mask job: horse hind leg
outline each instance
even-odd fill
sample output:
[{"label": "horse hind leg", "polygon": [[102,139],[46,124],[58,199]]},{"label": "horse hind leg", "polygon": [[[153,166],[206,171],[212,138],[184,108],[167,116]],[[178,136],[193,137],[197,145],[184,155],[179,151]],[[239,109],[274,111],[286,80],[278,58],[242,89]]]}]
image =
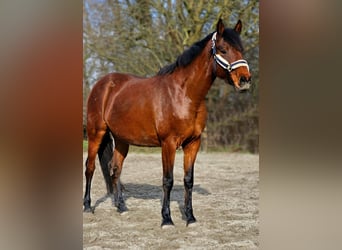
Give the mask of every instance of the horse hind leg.
[{"label": "horse hind leg", "polygon": [[97,153],[106,130],[107,129],[104,128],[100,129],[88,129],[88,156],[86,162],[86,166],[85,175],[86,179],[85,192],[83,203],[84,207],[84,212],[93,212],[92,208],[91,207],[91,198],[90,194],[91,190],[91,184],[95,167],[95,163],[96,155]]},{"label": "horse hind leg", "polygon": [[124,160],[126,157],[129,149],[129,145],[121,141],[116,138],[115,141],[115,146],[113,158],[111,163],[112,177],[112,182],[114,189],[114,198],[113,203],[117,208],[120,213],[124,212],[128,210],[125,204],[122,193],[123,187],[121,183],[120,178],[122,170]]}]

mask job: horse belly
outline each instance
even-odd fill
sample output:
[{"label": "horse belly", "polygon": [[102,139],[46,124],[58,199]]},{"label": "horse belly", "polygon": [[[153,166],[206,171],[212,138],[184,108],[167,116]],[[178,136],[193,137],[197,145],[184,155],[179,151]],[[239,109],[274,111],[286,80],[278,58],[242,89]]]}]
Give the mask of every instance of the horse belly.
[{"label": "horse belly", "polygon": [[113,131],[114,135],[118,137],[122,140],[123,140],[129,144],[139,146],[147,146],[151,147],[160,146],[160,141],[159,143],[158,137],[154,130],[150,127],[147,127],[146,124],[143,125],[137,121],[133,121],[130,123],[126,123],[124,124],[119,128]]},{"label": "horse belly", "polygon": [[119,109],[114,108],[114,112],[110,116],[107,122],[107,124],[114,136],[124,141],[129,144],[133,145],[142,146],[159,146],[160,144],[153,120],[150,113],[144,111],[142,107],[137,106],[133,105],[129,109],[125,109],[121,104]]}]

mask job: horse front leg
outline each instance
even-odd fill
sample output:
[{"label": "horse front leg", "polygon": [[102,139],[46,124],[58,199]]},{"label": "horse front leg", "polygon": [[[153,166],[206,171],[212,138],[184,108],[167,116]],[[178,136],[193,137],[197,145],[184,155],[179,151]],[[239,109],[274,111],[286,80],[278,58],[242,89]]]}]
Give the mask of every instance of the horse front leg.
[{"label": "horse front leg", "polygon": [[169,225],[174,225],[174,224],[171,218],[170,203],[170,195],[173,185],[173,172],[175,156],[176,151],[176,147],[175,143],[170,142],[166,142],[162,144],[162,154],[163,176],[163,181],[162,179],[163,187],[163,200],[161,213],[162,215],[162,220],[161,227],[163,227]]},{"label": "horse front leg", "polygon": [[196,223],[196,219],[193,214],[192,199],[192,195],[194,176],[194,165],[196,158],[200,145],[200,138],[199,138],[184,145],[183,144],[184,158],[184,186],[185,190],[184,197],[184,210],[186,218],[187,226],[192,223]]}]

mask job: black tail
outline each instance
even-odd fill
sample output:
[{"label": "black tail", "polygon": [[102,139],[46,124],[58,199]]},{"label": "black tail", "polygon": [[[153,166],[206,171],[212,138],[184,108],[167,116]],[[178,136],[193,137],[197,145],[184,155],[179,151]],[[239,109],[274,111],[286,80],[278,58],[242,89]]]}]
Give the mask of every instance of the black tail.
[{"label": "black tail", "polygon": [[113,154],[113,140],[110,134],[111,133],[108,129],[103,138],[100,146],[98,151],[98,155],[103,175],[106,183],[107,191],[108,195],[113,193],[112,178],[110,174],[110,161],[112,160]]}]

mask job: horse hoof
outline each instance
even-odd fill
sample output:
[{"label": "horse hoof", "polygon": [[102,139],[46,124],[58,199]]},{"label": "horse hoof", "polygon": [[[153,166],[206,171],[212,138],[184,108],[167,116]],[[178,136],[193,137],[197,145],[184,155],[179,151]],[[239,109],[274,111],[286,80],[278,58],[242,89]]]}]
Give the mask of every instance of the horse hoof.
[{"label": "horse hoof", "polygon": [[172,220],[171,219],[169,220],[163,220],[162,225],[161,223],[161,228],[164,229],[170,228],[174,228],[174,224]]},{"label": "horse hoof", "polygon": [[128,209],[127,208],[123,209],[119,209],[118,207],[117,211],[122,215],[126,214],[127,212],[128,214]]},{"label": "horse hoof", "polygon": [[85,207],[83,211],[86,213],[94,213],[93,209],[90,207]]},{"label": "horse hoof", "polygon": [[186,226],[188,227],[192,227],[196,225],[196,219],[193,217],[189,219],[188,218]]},{"label": "horse hoof", "polygon": [[117,207],[117,211],[121,214],[123,214],[127,212],[128,210],[126,206],[124,205],[118,205]]},{"label": "horse hoof", "polygon": [[175,228],[175,226],[170,224],[171,225],[163,225],[160,227],[164,230],[166,230],[170,229]]},{"label": "horse hoof", "polygon": [[185,226],[190,227],[196,227],[197,224],[196,221],[192,221],[194,222],[187,222],[187,225]]}]

